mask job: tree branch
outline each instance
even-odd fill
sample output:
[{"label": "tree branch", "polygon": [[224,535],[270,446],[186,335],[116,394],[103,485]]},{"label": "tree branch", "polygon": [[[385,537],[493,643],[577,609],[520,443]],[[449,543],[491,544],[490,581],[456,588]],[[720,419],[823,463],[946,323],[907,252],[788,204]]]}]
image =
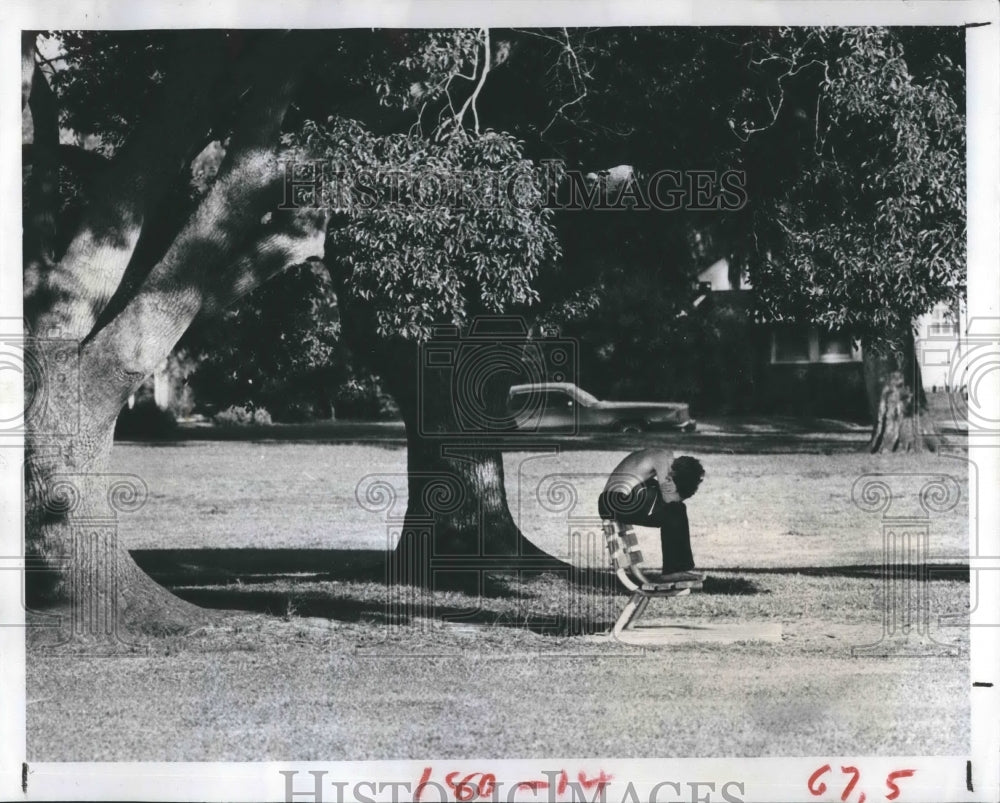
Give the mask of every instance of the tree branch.
[{"label": "tree branch", "polygon": [[[68,168],[83,178],[92,179],[110,166],[111,161],[98,151],[90,150],[74,144],[60,143],[58,147],[59,164]],[[22,165],[32,165],[37,157],[37,151],[33,142],[22,144]]]},{"label": "tree branch", "polygon": [[[124,299],[121,311],[102,328],[87,338],[81,353],[81,375],[88,377],[88,406],[113,420],[127,397],[167,355],[204,305],[215,307],[249,289],[287,264],[284,260],[302,261],[306,252],[321,256],[322,239],[315,236],[315,227],[325,224],[326,210],[300,216],[276,216],[260,235],[261,220],[281,202],[284,171],[275,150],[281,127],[302,67],[314,49],[306,45],[319,40],[285,34],[274,46],[267,63],[261,65],[261,77],[247,94],[217,181],[131,298]],[[304,246],[296,249],[292,242],[296,232]],[[253,259],[263,260],[260,266],[250,264]]]},{"label": "tree branch", "polygon": [[269,279],[288,268],[309,261],[323,259],[327,224],[329,217],[328,209],[303,209],[295,210],[276,210],[258,238],[224,269],[220,271],[219,278],[207,292],[200,313],[213,314],[227,307]]},{"label": "tree branch", "polygon": [[40,331],[59,331],[62,336],[82,338],[89,331],[124,274],[147,216],[203,141],[217,83],[227,59],[223,35],[215,30],[178,33],[169,73],[153,111],[144,118],[94,186],[94,194],[62,259],[50,269],[35,293],[26,294],[25,309],[28,327]]},{"label": "tree branch", "polygon": [[478,112],[476,106],[476,102],[485,82],[491,67],[490,32],[488,28],[482,29],[484,54],[483,67],[477,85],[460,109],[456,117],[460,128],[463,124],[466,113],[471,105],[474,121],[474,131],[478,137],[480,130]]},{"label": "tree branch", "polygon": [[33,296],[54,263],[57,238],[57,215],[59,207],[59,120],[55,95],[41,70],[31,70],[31,86],[28,105],[31,114],[34,158],[25,190],[27,206],[23,224],[23,268],[25,296]]},{"label": "tree branch", "polygon": [[34,73],[36,69],[35,55],[35,46],[36,32],[30,31],[22,31],[21,38],[21,81],[22,111],[27,105],[31,90]]},{"label": "tree branch", "polygon": [[[586,80],[591,77],[588,72],[583,70],[571,42],[568,29],[563,28],[564,40],[561,44],[567,56],[567,62],[575,91],[580,92],[577,96],[559,107],[547,125],[540,131],[539,136],[544,137],[545,133],[554,125],[557,119],[564,116],[565,110],[574,105],[583,101],[588,95]],[[577,89],[578,78],[580,90]]]}]

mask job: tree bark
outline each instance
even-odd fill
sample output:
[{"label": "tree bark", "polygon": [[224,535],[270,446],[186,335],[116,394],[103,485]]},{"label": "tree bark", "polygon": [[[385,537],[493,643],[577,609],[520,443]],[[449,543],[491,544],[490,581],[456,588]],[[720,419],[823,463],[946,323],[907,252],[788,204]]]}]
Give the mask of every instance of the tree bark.
[{"label": "tree bark", "polygon": [[[57,234],[56,221],[59,205],[59,128],[58,109],[55,95],[41,70],[34,67],[30,72],[28,104],[31,115],[34,159],[24,191],[28,202],[23,227],[24,288],[26,296],[31,297],[40,282],[40,278],[53,268],[56,256],[55,251]],[[28,55],[33,64],[33,37]]]},{"label": "tree bark", "polygon": [[934,451],[937,447],[937,433],[928,414],[913,332],[909,330],[898,335],[891,346],[879,351],[866,350],[864,357],[864,373],[866,389],[873,426],[869,447],[870,453],[893,452],[919,452],[926,448]]},{"label": "tree bark", "polygon": [[98,647],[103,651],[128,650],[133,632],[174,633],[207,619],[209,615],[174,596],[155,583],[137,567],[118,535],[119,518],[143,506],[148,492],[141,477],[109,474],[109,460],[113,439],[113,422],[91,413],[81,401],[76,343],[51,340],[33,343],[31,355],[43,367],[34,394],[25,447],[25,512],[27,573],[26,600],[30,610],[45,609],[44,618],[29,615],[29,639],[49,646]]},{"label": "tree bark", "polygon": [[379,339],[369,316],[349,299],[348,291],[333,273],[342,317],[342,332],[349,346],[380,376],[399,407],[406,429],[407,442],[408,500],[401,534],[390,560],[390,583],[436,588],[482,589],[487,576],[520,572],[569,569],[568,565],[538,548],[522,534],[510,511],[505,491],[502,453],[503,429],[492,429],[487,421],[502,419],[510,382],[501,371],[485,378],[475,403],[487,423],[472,415],[452,371],[428,370],[420,365],[421,348],[413,341]]},{"label": "tree bark", "polygon": [[[136,566],[117,536],[118,513],[128,513],[130,488],[145,489],[144,480],[107,474],[116,418],[129,395],[169,353],[201,307],[234,300],[237,290],[246,292],[281,269],[322,255],[324,215],[308,214],[309,226],[300,220],[263,231],[258,241],[230,264],[216,267],[215,282],[196,285],[157,286],[146,294],[141,292],[124,312],[83,347],[73,340],[35,338],[29,342],[30,374],[26,380],[26,396],[30,397],[25,442],[27,552],[44,571],[29,573],[28,594],[32,606],[44,605],[69,611],[65,624],[78,628],[82,615],[101,620],[72,633],[73,640],[102,638],[115,644],[124,642],[119,629],[170,632],[205,621],[206,615],[162,589]],[[210,223],[233,233],[233,220],[224,215]],[[189,263],[196,254],[178,254],[178,263]],[[124,498],[125,507],[115,507]]]}]

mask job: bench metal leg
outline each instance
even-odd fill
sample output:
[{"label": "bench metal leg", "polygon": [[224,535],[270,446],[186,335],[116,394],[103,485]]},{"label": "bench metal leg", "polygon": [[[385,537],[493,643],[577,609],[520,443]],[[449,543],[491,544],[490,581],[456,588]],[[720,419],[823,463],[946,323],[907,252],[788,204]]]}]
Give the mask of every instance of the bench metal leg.
[{"label": "bench metal leg", "polygon": [[615,624],[613,631],[615,636],[619,636],[629,624],[639,609],[640,606],[645,599],[645,596],[639,592],[634,592]]},{"label": "bench metal leg", "polygon": [[639,601],[637,608],[626,625],[624,629],[629,630],[633,629],[636,624],[643,615],[650,601],[650,597],[643,595]]}]

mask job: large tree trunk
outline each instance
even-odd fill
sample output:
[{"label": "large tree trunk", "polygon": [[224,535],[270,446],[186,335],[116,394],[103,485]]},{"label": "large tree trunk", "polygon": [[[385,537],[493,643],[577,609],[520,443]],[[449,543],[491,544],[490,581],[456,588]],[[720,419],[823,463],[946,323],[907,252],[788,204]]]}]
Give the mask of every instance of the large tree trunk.
[{"label": "large tree trunk", "polygon": [[421,364],[422,348],[410,341],[378,339],[370,317],[351,300],[343,285],[338,286],[343,335],[356,354],[364,356],[370,368],[378,373],[400,408],[407,432],[408,499],[403,527],[390,562],[390,582],[434,588],[481,589],[488,576],[547,570],[568,570],[568,565],[538,548],[523,535],[510,512],[505,489],[502,449],[516,447],[516,437],[504,436],[503,417],[511,374],[486,372],[475,389],[475,400],[455,381],[461,369],[430,370]]},{"label": "large tree trunk", "polygon": [[937,437],[933,423],[927,413],[926,397],[923,389],[919,363],[917,359],[913,332],[909,330],[898,335],[893,346],[876,352],[866,348],[864,359],[864,377],[873,427],[869,448],[870,452],[919,452],[926,448],[937,449]]},{"label": "large tree trunk", "polygon": [[[394,554],[395,576],[399,581],[434,587],[479,587],[487,573],[506,573],[558,564],[524,537],[510,513],[505,490],[502,452],[494,434],[477,430],[475,416],[461,420],[459,416],[463,401],[450,379],[454,375],[449,371],[429,371],[419,364],[419,350],[410,344],[398,344],[399,358],[393,365],[406,367],[401,371],[386,365],[380,372],[402,413],[407,433],[408,502],[403,529]],[[484,401],[493,419],[501,417],[507,389],[502,381],[495,387],[482,387]]]},{"label": "large tree trunk", "polygon": [[[76,343],[53,340],[34,343],[30,355],[43,370],[35,372],[26,390],[32,397],[25,443],[26,600],[29,608],[29,637],[36,644],[105,651],[129,650],[132,632],[174,632],[206,620],[208,615],[158,586],[136,566],[119,535],[119,523],[127,524],[128,514],[145,504],[148,493],[143,477],[109,474],[109,458],[113,440],[114,416],[100,415],[81,404],[88,381],[80,375]],[[63,371],[52,369],[61,364]]]},{"label": "large tree trunk", "polygon": [[[142,503],[146,494],[143,479],[107,473],[115,423],[127,398],[169,353],[199,311],[223,307],[282,269],[322,255],[327,212],[313,209],[295,213],[274,211],[281,200],[282,167],[275,152],[281,124],[309,49],[296,37],[276,33],[272,50],[256,55],[259,74],[244,98],[218,179],[154,265],[119,302],[113,315],[91,327],[108,300],[109,277],[120,281],[138,235],[123,239],[125,251],[95,267],[92,248],[74,245],[93,241],[91,227],[85,226],[47,278],[66,277],[45,308],[27,317],[36,336],[26,340],[26,395],[31,401],[25,415],[26,549],[33,565],[27,579],[29,604],[64,612],[55,641],[96,642],[118,649],[131,631],[172,632],[209,617],[161,588],[135,565],[117,533],[118,515]],[[126,185],[110,203],[124,220],[141,221],[143,200]],[[142,164],[136,164],[130,181],[145,187],[148,177]],[[60,324],[55,335],[49,335],[51,323]],[[100,267],[102,282],[92,281]]]}]

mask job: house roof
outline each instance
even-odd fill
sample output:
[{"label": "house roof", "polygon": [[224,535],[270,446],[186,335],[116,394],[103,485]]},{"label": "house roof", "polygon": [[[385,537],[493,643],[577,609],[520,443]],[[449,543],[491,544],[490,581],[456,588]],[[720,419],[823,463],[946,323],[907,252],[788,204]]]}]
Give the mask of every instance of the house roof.
[{"label": "house roof", "polygon": [[739,277],[738,283],[734,286],[730,278],[730,266],[727,259],[721,258],[698,273],[698,281],[710,283],[713,292],[747,290],[751,288],[746,276]]}]

